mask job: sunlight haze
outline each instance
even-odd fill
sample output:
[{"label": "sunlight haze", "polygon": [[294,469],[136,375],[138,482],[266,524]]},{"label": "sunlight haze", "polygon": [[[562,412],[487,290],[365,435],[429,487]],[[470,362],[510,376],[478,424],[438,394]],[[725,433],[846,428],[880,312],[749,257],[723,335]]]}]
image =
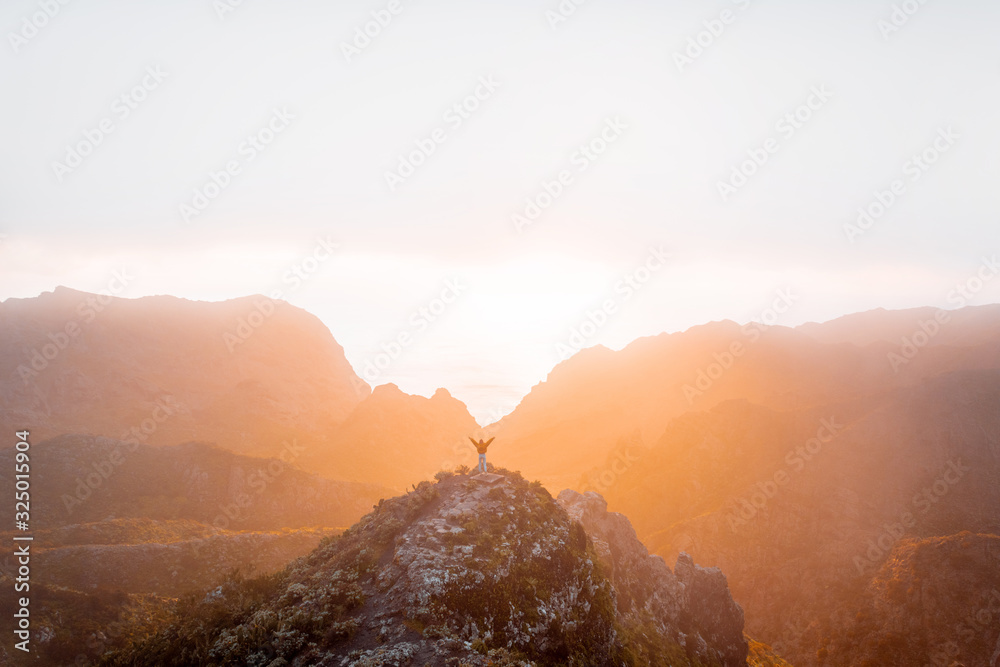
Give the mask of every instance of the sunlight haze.
[{"label": "sunlight haze", "polygon": [[[0,85],[3,89],[0,166],[0,297],[31,297],[60,285],[101,292],[114,271],[126,267],[136,277],[120,296],[171,294],[192,299],[219,300],[284,288],[283,297],[325,321],[359,373],[453,278],[468,286],[376,379],[425,396],[445,385],[484,423],[507,411],[561,359],[557,348],[656,247],[671,257],[585,344],[618,348],[637,338],[720,319],[748,322],[787,287],[800,297],[781,324],[793,325],[877,307],[946,306],[947,294],[1000,245],[997,191],[999,130],[995,119],[1000,7],[976,0],[925,5],[898,30],[884,35],[878,25],[892,13],[892,3],[723,2],[718,4],[590,1],[553,28],[546,15],[558,2],[514,2],[485,8],[454,2],[403,3],[401,12],[348,63],[342,47],[382,4],[248,1],[221,15],[209,0],[122,4],[98,0],[68,4],[28,42],[0,50]],[[948,127],[958,138],[863,235],[852,240],[844,228]],[[204,209],[186,222],[181,210],[229,161],[248,159],[242,142],[268,125],[276,112],[291,117]],[[725,202],[718,185],[770,138],[778,150]],[[679,67],[676,55],[726,8],[736,19],[691,63]],[[327,236],[340,247],[294,290],[282,277]],[[106,117],[115,127],[70,174],[53,168]],[[439,128],[446,138],[392,189],[385,176]],[[564,169],[572,179],[530,225],[513,222]],[[19,0],[0,9],[0,27],[13,32],[38,6]],[[599,137],[609,121],[620,131],[594,159],[581,157],[580,146]],[[148,87],[125,118],[114,103],[137,86]],[[794,128],[781,120],[811,102],[807,120]],[[474,110],[462,115],[448,112],[478,91]],[[977,303],[996,302],[1000,292],[994,284],[977,296]]]}]

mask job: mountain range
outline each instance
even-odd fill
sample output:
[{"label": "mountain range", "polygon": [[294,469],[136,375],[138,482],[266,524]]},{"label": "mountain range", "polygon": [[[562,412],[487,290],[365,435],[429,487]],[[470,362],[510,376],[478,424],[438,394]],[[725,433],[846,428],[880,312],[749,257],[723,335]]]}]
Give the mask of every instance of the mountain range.
[{"label": "mountain range", "polygon": [[[952,618],[982,608],[991,590],[1000,588],[1000,570],[985,568],[972,583],[964,571],[965,556],[975,562],[1000,528],[1000,307],[989,306],[949,312],[926,309],[861,313],[827,323],[763,330],[722,322],[638,341],[618,352],[598,348],[579,354],[555,369],[494,431],[508,446],[509,464],[556,485],[600,491],[613,509],[629,516],[646,545],[669,561],[683,551],[726,572],[735,598],[747,612],[747,633],[768,643],[795,665],[923,665],[943,645],[954,649],[947,662],[994,667],[1000,632],[993,628],[963,642]],[[900,589],[883,580],[899,577],[898,559],[909,558],[916,543],[925,560],[939,563],[910,576],[905,595],[922,631],[912,636],[881,616],[889,608],[898,618]],[[937,602],[925,592],[959,580],[972,584],[955,599]],[[857,617],[859,608],[870,610],[863,624]]]},{"label": "mountain range", "polygon": [[403,394],[392,384],[373,391],[354,371],[328,329],[316,317],[289,304],[257,296],[216,303],[190,301],[167,296],[123,300],[61,288],[34,299],[7,299],[0,306],[0,428],[12,433],[29,425],[35,441],[70,432],[156,445],[194,441],[211,443],[240,454],[269,457],[287,456],[294,441],[297,463],[333,479],[378,484],[399,491],[434,474],[443,462],[456,460],[458,447],[478,426],[464,405],[442,389],[430,399]]},{"label": "mountain range", "polygon": [[[489,627],[488,614],[473,628],[456,626],[446,614],[411,619],[398,600],[383,599],[380,623],[391,645],[410,656],[466,659],[503,649],[548,664],[579,651],[642,662],[659,653],[693,664],[1000,666],[998,538],[1000,527],[1000,305],[951,310],[873,311],[794,328],[717,322],[638,340],[619,351],[590,347],[558,365],[508,416],[482,430],[496,439],[489,460],[540,482],[550,497],[525,489],[514,472],[502,484],[521,502],[536,496],[546,507],[539,520],[586,531],[554,586],[574,586],[588,557],[600,564],[587,586],[606,587],[614,604],[584,640],[560,624],[556,654]],[[420,483],[475,457],[465,437],[482,432],[463,404],[442,388],[429,398],[407,395],[392,384],[371,388],[356,375],[326,325],[299,308],[257,296],[211,304],[160,296],[126,301],[61,288],[36,298],[0,302],[0,429],[31,429],[39,564],[50,653],[68,661],[80,637],[96,646],[88,660],[153,645],[173,656],[164,628],[183,629],[167,597],[196,594],[186,605],[213,603],[204,591],[224,586],[214,614],[231,614],[229,589],[257,610],[283,618],[320,591],[317,572],[347,572],[342,549],[371,527],[385,573],[413,533],[417,552],[447,561],[458,547],[515,542],[533,536],[490,524],[468,531],[473,543],[427,541],[430,514],[405,514],[402,527],[378,514],[386,499],[410,488],[396,509],[435,489],[465,509],[471,488],[449,477],[430,487]],[[273,659],[323,653],[382,661],[366,630],[350,629],[350,618],[374,619],[365,608],[336,603],[326,635],[303,627],[301,647],[264,650]],[[720,576],[733,605],[681,613],[692,588],[662,582],[702,576],[695,562]],[[112,639],[92,624],[64,620],[86,605],[129,631]],[[375,579],[360,585],[366,600],[385,594]],[[305,597],[284,599],[293,580],[306,587]],[[341,538],[336,536],[374,507],[375,511]],[[427,499],[420,512],[440,509],[440,499]],[[233,615],[220,632],[240,633]],[[408,594],[420,596],[421,586],[406,578]],[[495,500],[476,496],[476,507],[492,508]],[[223,634],[198,644],[209,650]]]}]

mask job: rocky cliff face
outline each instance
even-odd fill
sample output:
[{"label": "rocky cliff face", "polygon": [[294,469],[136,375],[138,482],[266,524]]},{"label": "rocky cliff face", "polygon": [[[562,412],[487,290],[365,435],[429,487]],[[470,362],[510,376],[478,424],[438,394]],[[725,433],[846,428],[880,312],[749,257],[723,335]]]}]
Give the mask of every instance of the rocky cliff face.
[{"label": "rocky cliff face", "polygon": [[680,553],[673,573],[661,557],[650,554],[638,538],[629,520],[622,514],[608,512],[605,500],[595,492],[584,494],[565,489],[557,499],[572,519],[581,522],[592,540],[595,550],[605,565],[616,594],[617,610],[625,625],[635,627],[647,622],[659,635],[670,637],[686,649],[687,654],[707,664],[741,665],[746,663],[748,644],[743,635],[744,612],[733,600],[724,574],[717,568],[706,569],[696,565],[688,554]]},{"label": "rocky cliff face", "polygon": [[[919,624],[978,606],[979,601],[929,597],[923,587],[933,580],[963,582],[964,570],[980,560],[956,554],[938,558],[930,576],[914,579],[913,589],[878,585],[883,567],[908,553],[897,549],[910,540],[936,540],[965,532],[1000,535],[1000,427],[995,406],[1000,405],[1000,371],[986,369],[945,374],[914,386],[873,397],[801,411],[774,411],[745,402],[732,402],[675,420],[654,448],[628,450],[641,463],[621,472],[604,492],[612,508],[626,513],[649,548],[669,560],[686,550],[700,562],[722,568],[735,597],[747,612],[747,632],[769,644],[796,665],[926,664],[951,632],[928,631],[925,644],[912,639],[925,634],[903,622],[904,616]],[[982,666],[995,650],[984,642],[963,645],[962,662]],[[888,600],[886,590],[908,603],[874,609],[862,623],[856,616],[872,600]],[[886,656],[900,654],[900,637],[907,637],[909,663],[886,662]]]},{"label": "rocky cliff face", "polygon": [[247,581],[231,581],[207,595],[183,600],[172,610],[173,620],[156,634],[134,639],[105,660],[114,665],[244,664],[249,665],[613,665],[746,665],[747,647],[742,634],[743,613],[731,600],[722,573],[697,567],[686,557],[679,560],[676,576],[661,560],[648,554],[623,516],[607,513],[600,496],[565,493],[557,503],[539,483],[530,484],[515,473],[502,472],[490,483],[463,475],[442,475],[438,484],[423,483],[410,493],[384,502],[352,528],[296,562],[280,575]]}]

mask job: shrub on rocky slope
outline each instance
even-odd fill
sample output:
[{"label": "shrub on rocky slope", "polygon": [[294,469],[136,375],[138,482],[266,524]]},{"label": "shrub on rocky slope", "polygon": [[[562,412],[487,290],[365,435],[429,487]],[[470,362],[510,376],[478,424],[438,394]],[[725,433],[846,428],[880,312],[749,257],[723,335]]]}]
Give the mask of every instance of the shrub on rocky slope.
[{"label": "shrub on rocky slope", "polygon": [[503,472],[492,484],[461,475],[442,474],[437,484],[423,483],[406,495],[383,502],[343,535],[328,540],[279,574],[247,580],[235,578],[207,594],[190,595],[176,603],[173,620],[157,633],[133,641],[107,658],[108,665],[357,665],[618,665],[746,665],[747,647],[742,635],[743,613],[733,602],[720,572],[696,567],[685,555],[676,574],[644,550],[624,516],[607,514],[599,495],[564,494],[557,503],[539,483],[529,483],[515,473]]}]

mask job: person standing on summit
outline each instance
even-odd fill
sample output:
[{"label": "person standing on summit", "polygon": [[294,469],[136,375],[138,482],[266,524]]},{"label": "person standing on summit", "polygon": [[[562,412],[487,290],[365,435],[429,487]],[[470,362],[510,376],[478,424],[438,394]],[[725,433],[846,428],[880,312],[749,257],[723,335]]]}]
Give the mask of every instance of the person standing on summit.
[{"label": "person standing on summit", "polygon": [[468,437],[479,453],[479,464],[478,466],[482,473],[487,473],[486,460],[486,453],[489,446],[495,438],[491,438],[484,442],[481,438],[477,441],[471,437]]}]

